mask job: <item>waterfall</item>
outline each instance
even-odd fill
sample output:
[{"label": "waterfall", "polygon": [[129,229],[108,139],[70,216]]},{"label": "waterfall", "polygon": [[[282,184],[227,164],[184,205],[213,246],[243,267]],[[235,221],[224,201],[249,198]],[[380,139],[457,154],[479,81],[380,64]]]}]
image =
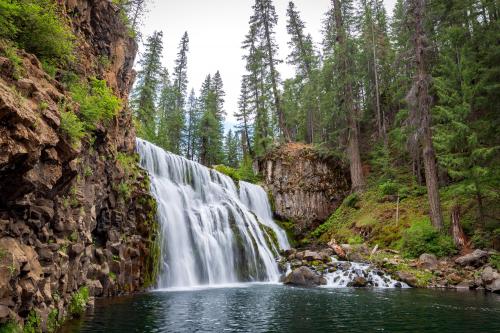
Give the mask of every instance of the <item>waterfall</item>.
[{"label": "waterfall", "polygon": [[223,284],[247,281],[279,281],[279,272],[276,260],[276,248],[273,244],[273,237],[267,229],[273,230],[281,248],[288,248],[288,242],[284,233],[272,220],[268,202],[262,203],[264,191],[258,187],[241,181],[240,192],[231,178],[199,164],[168,152],[144,140],[137,139],[137,151],[141,158],[141,166],[147,170],[151,179],[151,191],[158,204],[157,216],[160,227],[161,265],[157,287],[164,288]]},{"label": "waterfall", "polygon": [[277,238],[278,243],[281,249],[289,249],[290,245],[285,231],[278,226],[274,221],[270,204],[266,193],[262,187],[246,182],[240,181],[240,200],[253,212],[254,212],[262,223],[273,230]]}]

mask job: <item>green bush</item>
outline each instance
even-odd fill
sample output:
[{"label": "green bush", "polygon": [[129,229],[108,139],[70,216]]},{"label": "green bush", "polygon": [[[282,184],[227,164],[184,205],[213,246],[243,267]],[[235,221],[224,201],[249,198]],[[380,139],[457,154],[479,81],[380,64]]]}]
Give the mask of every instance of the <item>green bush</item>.
[{"label": "green bush", "polygon": [[55,60],[61,62],[67,62],[73,59],[72,52],[74,47],[73,43],[74,37],[69,28],[58,15],[56,1],[46,0],[11,0],[9,1],[0,1],[0,37],[12,41],[25,50],[36,55],[43,60]]},{"label": "green bush", "polygon": [[217,171],[233,179],[233,181],[237,183],[240,179],[240,176],[237,170],[231,167],[223,165],[217,165],[213,167]]},{"label": "green bush", "polygon": [[72,144],[77,145],[86,134],[84,124],[73,112],[69,111],[61,111],[61,117],[60,128],[63,134],[65,134],[72,143]]},{"label": "green bush", "polygon": [[379,185],[379,189],[383,195],[394,195],[398,194],[399,186],[398,184],[392,181],[388,181]]},{"label": "green bush", "polygon": [[412,258],[417,257],[424,253],[429,253],[434,254],[440,257],[455,254],[457,251],[452,239],[450,236],[442,234],[431,225],[429,219],[426,218],[419,221],[414,222],[410,228],[404,232],[402,245],[405,256]]},{"label": "green bush", "polygon": [[89,298],[89,291],[88,287],[81,287],[78,291],[74,293],[68,308],[69,314],[73,316],[74,317],[80,317],[84,312],[87,306],[87,305]]},{"label": "green bush", "polygon": [[489,263],[491,264],[493,268],[495,268],[500,271],[500,253],[494,253],[496,254],[492,254],[489,259]]},{"label": "green bush", "polygon": [[33,310],[29,313],[29,314],[24,324],[24,326],[23,333],[42,333],[41,323],[41,319],[39,315]]},{"label": "green bush", "polygon": [[0,333],[22,333],[22,330],[19,324],[13,321],[9,321],[3,324],[0,324]]},{"label": "green bush", "polygon": [[356,193],[352,193],[346,197],[343,202],[344,205],[351,208],[356,208],[356,206],[360,199],[358,194]]},{"label": "green bush", "polygon": [[95,78],[91,78],[89,84],[76,84],[71,87],[72,99],[80,104],[80,113],[85,125],[88,130],[94,130],[97,124],[103,121],[108,121],[118,114],[119,111],[122,106],[121,100],[113,94],[113,91],[109,88],[104,80],[99,80]]}]

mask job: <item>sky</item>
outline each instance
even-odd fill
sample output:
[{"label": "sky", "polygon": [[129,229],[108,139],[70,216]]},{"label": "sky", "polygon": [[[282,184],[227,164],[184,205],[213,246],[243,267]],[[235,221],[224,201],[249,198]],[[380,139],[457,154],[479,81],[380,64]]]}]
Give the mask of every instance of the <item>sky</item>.
[{"label": "sky", "polygon": [[[183,34],[186,30],[190,38],[188,60],[188,67],[189,91],[194,88],[197,95],[205,77],[219,70],[223,80],[226,97],[225,109],[227,113],[226,124],[226,129],[235,125],[233,114],[237,109],[241,78],[245,73],[245,62],[241,59],[245,52],[241,48],[242,41],[248,32],[248,22],[252,12],[252,6],[255,0],[151,0],[141,31],[144,38],[156,31],[163,31],[164,50],[163,55],[163,65],[171,72],[173,68],[179,43]],[[324,15],[330,7],[331,0],[294,0],[296,7],[299,11],[306,26],[306,32],[311,34],[315,43],[319,44],[322,39],[321,29]],[[289,37],[286,30],[286,11],[289,0],[274,0],[279,20],[276,32],[276,39],[279,45],[279,58],[285,61],[289,52],[288,45]],[[295,69],[284,62],[279,67],[282,80],[293,76]],[[396,0],[383,0],[390,16]]]}]

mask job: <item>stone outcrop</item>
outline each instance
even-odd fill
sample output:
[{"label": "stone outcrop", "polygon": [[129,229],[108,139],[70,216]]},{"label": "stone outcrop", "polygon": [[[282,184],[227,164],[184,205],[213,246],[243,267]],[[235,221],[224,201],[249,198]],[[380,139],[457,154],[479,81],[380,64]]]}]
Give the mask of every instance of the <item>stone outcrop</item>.
[{"label": "stone outcrop", "polygon": [[305,266],[302,266],[297,268],[287,275],[284,280],[284,284],[305,287],[312,287],[326,284],[326,280],[314,271],[309,268]]},{"label": "stone outcrop", "polygon": [[[148,176],[134,163],[125,166],[118,156],[127,156],[134,160],[135,135],[130,112],[125,108],[110,123],[98,126],[92,134],[94,140],[87,140],[78,147],[73,146],[60,131],[60,103],[72,101],[70,95],[58,80],[60,73],[53,79],[44,72],[40,63],[35,56],[19,51],[18,56],[22,59],[23,75],[19,80],[13,74],[14,66],[9,59],[0,57],[0,324],[12,320],[21,322],[34,312],[44,326],[50,314],[62,320],[74,293],[86,285],[92,296],[113,295],[141,290],[151,283],[158,253],[154,220],[155,203],[149,194]],[[82,78],[93,76],[105,80],[119,97],[126,100],[134,75],[132,68],[137,46],[120,19],[118,9],[110,0],[68,0],[59,4],[78,39],[77,58],[72,71]],[[109,63],[104,67],[99,60],[106,56]]]},{"label": "stone outcrop", "polygon": [[333,211],[337,208],[348,193],[350,188],[349,174],[339,160],[331,157],[323,157],[314,149],[310,146],[296,143],[291,143],[275,148],[256,163],[258,171],[264,176],[265,185],[272,195],[274,212],[280,219],[293,221],[298,233],[315,227],[326,220]]}]

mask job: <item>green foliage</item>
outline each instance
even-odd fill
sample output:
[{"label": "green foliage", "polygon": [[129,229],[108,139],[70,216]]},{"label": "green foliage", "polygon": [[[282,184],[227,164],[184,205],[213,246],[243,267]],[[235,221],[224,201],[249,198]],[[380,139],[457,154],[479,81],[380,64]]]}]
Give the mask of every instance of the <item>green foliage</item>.
[{"label": "green foliage", "polygon": [[399,189],[399,185],[396,183],[392,181],[387,181],[379,185],[379,188],[382,194],[385,195],[394,195],[398,194]]},{"label": "green foliage", "polygon": [[492,254],[489,259],[489,263],[491,264],[493,268],[495,268],[500,271],[500,253],[494,253],[496,254]]},{"label": "green foliage", "polygon": [[61,323],[58,318],[59,317],[59,313],[58,309],[55,308],[51,310],[48,316],[46,325],[47,327],[47,331],[50,332],[55,332],[59,327],[61,324]]},{"label": "green foliage", "polygon": [[122,106],[121,100],[113,94],[113,91],[109,88],[104,80],[99,80],[95,78],[91,78],[89,84],[77,84],[71,87],[72,99],[80,105],[80,114],[87,130],[94,130],[99,122],[108,121],[117,115]]},{"label": "green foliage", "polygon": [[346,197],[343,202],[344,205],[351,208],[356,208],[356,206],[360,199],[358,193],[352,193]]},{"label": "green foliage", "polygon": [[8,321],[8,322],[1,324],[0,325],[0,333],[23,333],[23,331],[19,324],[13,321]]},{"label": "green foliage", "polygon": [[417,257],[424,253],[431,253],[440,257],[455,254],[457,251],[454,245],[452,238],[449,236],[442,234],[431,225],[428,219],[423,219],[416,222],[403,234],[403,242],[402,246],[404,252],[407,257]]},{"label": "green foliage", "polygon": [[363,244],[364,242],[364,238],[359,235],[355,235],[349,238],[348,239],[348,244],[354,245]]},{"label": "green foliage", "polygon": [[27,51],[33,53],[43,60],[52,60],[64,63],[72,60],[73,44],[74,38],[69,27],[63,21],[59,16],[57,12],[57,6],[55,2],[50,0],[10,0],[10,1],[0,1],[0,38],[8,39]]},{"label": "green foliage", "polygon": [[238,183],[241,179],[239,172],[235,169],[234,168],[223,165],[217,165],[213,168],[217,171],[232,178],[235,183]]},{"label": "green foliage", "polygon": [[68,138],[74,145],[78,145],[83,138],[85,137],[86,133],[85,129],[85,125],[77,116],[77,115],[70,111],[61,111],[61,119],[60,128],[63,134],[65,134]]},{"label": "green foliage", "polygon": [[41,319],[39,315],[36,311],[32,310],[29,314],[25,321],[23,331],[23,333],[42,333],[41,323]]},{"label": "green foliage", "polygon": [[57,66],[51,62],[47,61],[42,61],[42,67],[47,74],[52,78],[56,78],[55,77],[57,73]]},{"label": "green foliage", "polygon": [[246,155],[247,156],[244,156],[240,164],[238,171],[239,176],[241,180],[254,184],[260,181],[260,179],[259,175],[255,174],[254,170],[253,169],[253,161],[250,156]]},{"label": "green foliage", "polygon": [[89,291],[88,287],[84,286],[85,287],[82,287],[76,292],[73,295],[68,308],[68,311],[70,315],[77,318],[81,316],[84,312],[86,310],[87,304],[89,300]]},{"label": "green foliage", "polygon": [[[8,58],[11,62],[13,66],[13,76],[15,80],[17,80],[21,78],[24,74],[24,70],[23,63],[21,57],[19,57],[17,53],[17,49],[10,43],[0,40],[0,49],[3,55]],[[1,4],[0,7],[1,9]]]}]

